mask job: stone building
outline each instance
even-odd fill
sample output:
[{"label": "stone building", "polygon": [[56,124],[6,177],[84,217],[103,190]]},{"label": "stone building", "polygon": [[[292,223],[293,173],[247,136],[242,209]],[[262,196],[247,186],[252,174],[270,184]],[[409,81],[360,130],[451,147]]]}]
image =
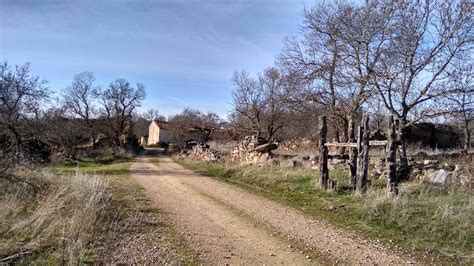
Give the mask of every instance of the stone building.
[{"label": "stone building", "polygon": [[168,122],[164,121],[155,120],[153,121],[152,121],[149,127],[148,143],[146,144],[150,145],[154,145],[166,143],[169,143],[171,140],[170,126]]}]

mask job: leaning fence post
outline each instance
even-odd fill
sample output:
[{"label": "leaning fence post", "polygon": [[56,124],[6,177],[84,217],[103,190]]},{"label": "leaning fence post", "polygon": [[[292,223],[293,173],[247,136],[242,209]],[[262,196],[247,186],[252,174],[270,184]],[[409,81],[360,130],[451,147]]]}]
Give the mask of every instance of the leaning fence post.
[{"label": "leaning fence post", "polygon": [[366,115],[363,116],[362,125],[364,126],[359,127],[359,136],[358,145],[360,148],[358,149],[357,172],[357,177],[356,192],[358,195],[362,195],[366,193],[367,189],[368,172],[369,164],[369,139],[370,135],[369,124],[369,117]]},{"label": "leaning fence post", "polygon": [[388,138],[388,142],[387,146],[388,152],[387,162],[388,174],[387,181],[388,195],[391,197],[398,195],[398,183],[396,173],[396,158],[397,142],[397,138],[394,120],[394,116],[390,116],[389,119]]},{"label": "leaning fence post", "polygon": [[[357,147],[350,147],[349,150],[349,176],[348,180],[350,186],[354,187],[356,186],[357,164]],[[348,131],[348,138],[347,138],[349,143],[354,143],[356,142],[355,135],[355,124],[353,119],[351,115],[349,118]]]},{"label": "leaning fence post", "polygon": [[319,126],[319,142],[320,154],[319,158],[320,180],[320,186],[326,190],[328,189],[329,172],[328,167],[328,147],[325,146],[327,138],[327,123],[326,116],[322,116],[320,117]]}]

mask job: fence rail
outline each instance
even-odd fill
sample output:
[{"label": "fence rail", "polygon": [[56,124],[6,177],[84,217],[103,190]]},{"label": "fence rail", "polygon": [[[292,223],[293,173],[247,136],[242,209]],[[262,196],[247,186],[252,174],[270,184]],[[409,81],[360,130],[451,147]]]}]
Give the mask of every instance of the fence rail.
[{"label": "fence rail", "polygon": [[357,194],[362,195],[366,193],[368,184],[369,158],[370,147],[379,146],[385,147],[387,154],[386,158],[388,174],[387,183],[388,191],[390,196],[394,196],[398,194],[398,183],[396,175],[396,158],[397,146],[401,144],[397,138],[393,116],[389,116],[389,126],[387,131],[388,140],[381,140],[369,141],[370,132],[369,125],[369,116],[363,115],[362,123],[357,129],[357,140],[355,137],[355,124],[352,118],[349,118],[348,137],[349,142],[343,143],[338,143],[334,142],[330,143],[326,142],[328,129],[326,116],[321,116],[319,123],[319,150],[320,154],[319,159],[320,181],[321,186],[326,190],[337,190],[337,182],[329,177],[328,156],[328,147],[349,147],[349,166],[350,170],[349,177],[349,184],[356,189]]},{"label": "fence rail", "polygon": [[[342,143],[333,142],[329,143],[325,143],[325,146],[328,147],[350,147],[357,148],[358,143]],[[382,141],[370,141],[369,144],[371,146],[386,146],[388,143],[388,141],[384,140]]]}]

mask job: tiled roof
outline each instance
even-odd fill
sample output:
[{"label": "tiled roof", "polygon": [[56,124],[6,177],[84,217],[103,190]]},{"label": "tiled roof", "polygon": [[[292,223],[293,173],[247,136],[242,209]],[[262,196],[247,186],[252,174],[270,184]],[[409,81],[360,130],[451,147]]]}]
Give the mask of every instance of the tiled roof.
[{"label": "tiled roof", "polygon": [[170,123],[166,121],[156,120],[153,121],[159,128],[164,129],[170,129]]}]

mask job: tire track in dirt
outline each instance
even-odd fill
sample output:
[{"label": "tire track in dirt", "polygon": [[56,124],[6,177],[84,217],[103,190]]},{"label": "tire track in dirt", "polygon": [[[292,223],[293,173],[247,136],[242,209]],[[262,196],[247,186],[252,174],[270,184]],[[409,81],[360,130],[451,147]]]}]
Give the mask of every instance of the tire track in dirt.
[{"label": "tire track in dirt", "polygon": [[[341,262],[346,263],[381,264],[395,264],[414,263],[414,259],[407,259],[381,245],[354,236],[325,222],[313,219],[293,209],[247,192],[241,189],[192,172],[175,163],[168,157],[161,156],[158,167],[148,161],[148,157],[139,157],[131,168],[131,173],[140,183],[161,208],[167,211],[180,231],[205,262],[211,263],[250,264],[311,264],[316,260],[321,263]],[[315,257],[313,252],[308,260],[307,254],[292,246],[296,244],[325,255]]]}]

